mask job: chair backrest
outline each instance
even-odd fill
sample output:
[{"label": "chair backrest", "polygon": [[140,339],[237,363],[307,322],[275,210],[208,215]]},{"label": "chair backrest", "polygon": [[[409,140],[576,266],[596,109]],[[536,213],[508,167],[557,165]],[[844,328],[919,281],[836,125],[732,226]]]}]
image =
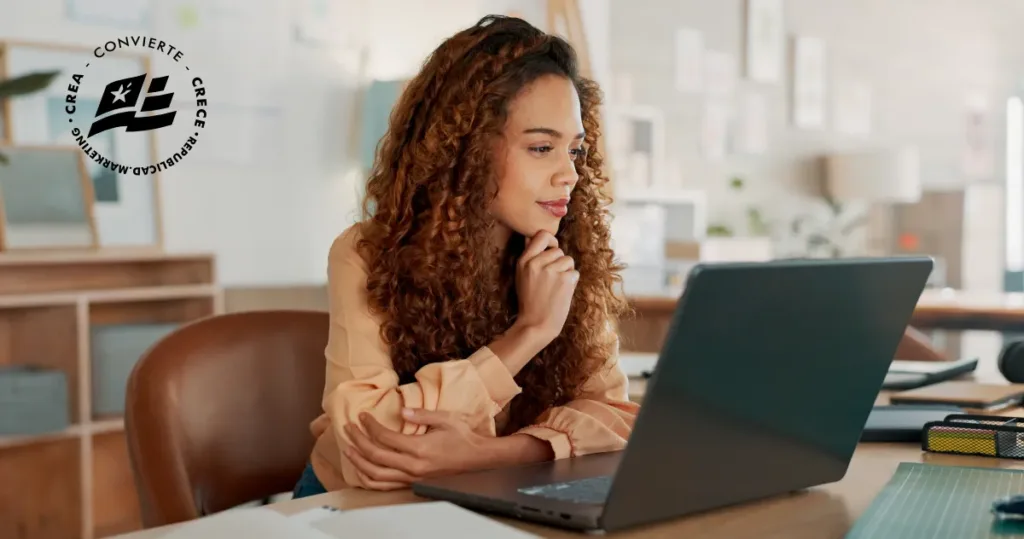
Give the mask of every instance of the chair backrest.
[{"label": "chair backrest", "polygon": [[153,345],[134,367],[127,385],[125,421],[129,452],[145,528],[184,521],[291,490],[309,458],[314,441],[308,426],[320,413],[325,371],[324,351],[327,341],[329,320],[326,312],[277,310],[234,313],[210,317],[185,325]]}]

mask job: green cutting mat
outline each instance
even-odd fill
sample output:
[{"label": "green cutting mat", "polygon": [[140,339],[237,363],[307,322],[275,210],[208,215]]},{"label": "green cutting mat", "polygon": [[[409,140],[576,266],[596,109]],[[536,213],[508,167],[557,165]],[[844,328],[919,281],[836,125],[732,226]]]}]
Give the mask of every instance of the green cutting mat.
[{"label": "green cutting mat", "polygon": [[888,483],[847,535],[846,539],[967,539],[1024,537],[1024,522],[999,520],[990,512],[993,500],[1010,495],[1024,494],[1024,471],[990,468],[946,466],[912,463],[901,463]]}]

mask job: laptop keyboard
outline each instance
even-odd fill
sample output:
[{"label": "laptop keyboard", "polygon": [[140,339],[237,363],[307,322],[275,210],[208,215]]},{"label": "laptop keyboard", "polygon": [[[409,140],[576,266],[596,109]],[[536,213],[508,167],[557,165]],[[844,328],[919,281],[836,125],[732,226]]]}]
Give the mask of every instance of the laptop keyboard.
[{"label": "laptop keyboard", "polygon": [[598,504],[605,502],[612,483],[612,475],[607,475],[577,480],[522,488],[517,491],[523,494],[550,498],[568,502]]}]

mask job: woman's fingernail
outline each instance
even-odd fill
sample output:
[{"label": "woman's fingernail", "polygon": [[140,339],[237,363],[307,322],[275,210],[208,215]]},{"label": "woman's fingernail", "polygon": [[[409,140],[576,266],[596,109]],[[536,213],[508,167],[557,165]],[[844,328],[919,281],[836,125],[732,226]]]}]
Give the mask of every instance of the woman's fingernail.
[{"label": "woman's fingernail", "polygon": [[414,415],[414,411],[408,408],[403,408],[402,413],[403,417],[408,418],[412,418]]}]

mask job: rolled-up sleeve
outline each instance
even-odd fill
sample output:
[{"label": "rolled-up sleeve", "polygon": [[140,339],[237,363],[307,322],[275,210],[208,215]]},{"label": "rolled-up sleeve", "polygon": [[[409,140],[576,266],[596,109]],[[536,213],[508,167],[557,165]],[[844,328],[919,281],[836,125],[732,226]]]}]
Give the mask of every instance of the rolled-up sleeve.
[{"label": "rolled-up sleeve", "polygon": [[539,417],[535,424],[521,429],[519,433],[530,435],[550,443],[556,459],[624,449],[639,411],[639,405],[628,399],[628,379],[622,370],[618,360],[618,342],[615,338],[614,351],[602,367],[586,383],[579,397],[563,406],[551,408]]},{"label": "rolled-up sleeve", "polygon": [[[403,407],[460,412],[469,419],[474,429],[493,436],[496,432],[494,418],[521,390],[504,364],[488,347],[482,347],[467,357],[425,365],[415,373],[413,382],[400,385],[386,346],[380,336],[380,323],[370,314],[366,296],[367,268],[355,248],[357,237],[353,228],[336,239],[330,251],[328,266],[330,326],[325,354],[326,358],[325,386],[322,403],[324,413],[312,423],[311,429],[317,441],[314,451],[314,467],[327,488],[347,486],[373,487],[362,479],[343,453],[350,442],[344,430],[346,423],[359,424],[359,414],[366,412],[391,429],[410,434],[423,434],[427,427],[404,421],[400,412]],[[332,473],[344,481],[330,480]]]}]

